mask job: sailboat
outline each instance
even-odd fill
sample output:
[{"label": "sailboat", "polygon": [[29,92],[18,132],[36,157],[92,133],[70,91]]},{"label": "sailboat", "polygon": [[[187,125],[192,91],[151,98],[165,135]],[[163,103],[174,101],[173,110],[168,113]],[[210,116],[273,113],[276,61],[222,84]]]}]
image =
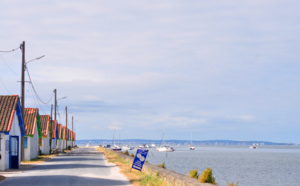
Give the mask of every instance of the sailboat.
[{"label": "sailboat", "polygon": [[253,144],[248,147],[251,149],[257,149],[258,148],[258,144],[255,144],[254,141],[254,136],[253,138]]},{"label": "sailboat", "polygon": [[192,133],[191,135],[191,145],[189,149],[190,150],[195,150],[195,148],[192,144]]},{"label": "sailboat", "polygon": [[115,135],[115,131],[114,129],[113,138],[113,147],[111,147],[111,150],[116,151],[121,151],[122,150],[119,144],[119,146],[117,145],[115,145],[114,139]]},{"label": "sailboat", "polygon": [[156,151],[159,152],[173,152],[174,150],[175,149],[167,145],[165,145],[161,146],[161,143],[163,139],[164,134],[164,132],[161,140],[160,145],[160,146],[156,148]]}]

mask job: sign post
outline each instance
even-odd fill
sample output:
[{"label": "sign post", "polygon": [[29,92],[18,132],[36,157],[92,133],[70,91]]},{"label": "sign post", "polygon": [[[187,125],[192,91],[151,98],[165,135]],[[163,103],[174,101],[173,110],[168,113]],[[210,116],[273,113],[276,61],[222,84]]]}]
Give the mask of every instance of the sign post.
[{"label": "sign post", "polygon": [[145,162],[148,152],[148,150],[146,150],[138,149],[132,165],[132,168],[140,171],[142,170],[144,162]]}]

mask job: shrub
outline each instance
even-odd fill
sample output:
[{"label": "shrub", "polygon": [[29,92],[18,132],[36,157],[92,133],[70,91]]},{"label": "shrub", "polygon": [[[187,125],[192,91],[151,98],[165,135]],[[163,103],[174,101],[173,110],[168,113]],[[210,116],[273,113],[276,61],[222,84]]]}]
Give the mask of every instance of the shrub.
[{"label": "shrub", "polygon": [[194,169],[193,169],[189,172],[189,176],[193,178],[198,179],[198,170]]},{"label": "shrub", "polygon": [[135,157],[133,153],[130,154],[131,157]]},{"label": "shrub", "polygon": [[212,171],[208,166],[205,171],[203,171],[199,177],[199,182],[202,183],[210,183],[215,184],[215,179],[212,174]]},{"label": "shrub", "polygon": [[158,164],[157,166],[162,168],[166,168],[165,165],[165,163],[160,163],[162,164]]},{"label": "shrub", "polygon": [[238,182],[237,181],[235,185],[234,182],[230,183],[231,182],[227,182],[227,185],[230,186],[238,186]]},{"label": "shrub", "polygon": [[129,156],[129,153],[127,149],[124,153],[124,154]]}]

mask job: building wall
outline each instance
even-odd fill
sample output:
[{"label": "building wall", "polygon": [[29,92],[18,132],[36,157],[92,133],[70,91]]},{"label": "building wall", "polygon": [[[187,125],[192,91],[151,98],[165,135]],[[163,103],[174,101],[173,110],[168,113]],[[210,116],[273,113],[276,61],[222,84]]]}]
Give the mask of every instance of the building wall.
[{"label": "building wall", "polygon": [[42,147],[41,148],[42,154],[49,154],[50,147],[49,140],[49,132],[47,136],[48,137],[44,137],[43,135],[42,142]]},{"label": "building wall", "polygon": [[25,160],[29,161],[30,160],[37,158],[39,154],[39,139],[37,127],[35,129],[35,133],[33,137],[27,136],[25,136],[29,139],[28,140],[27,148],[25,148]]},{"label": "building wall", "polygon": [[35,132],[35,133],[33,137],[32,138],[31,142],[32,142],[30,147],[31,149],[30,158],[31,160],[37,158],[39,154],[39,138],[37,126],[36,125]]},{"label": "building wall", "polygon": [[53,146],[50,148],[55,149],[56,149],[56,139],[54,139],[52,138],[51,146]]},{"label": "building wall", "polygon": [[2,137],[1,142],[1,148],[0,152],[1,156],[0,165],[0,169],[1,171],[5,170],[9,168],[9,152],[7,148],[6,147],[6,142],[7,144],[9,140],[9,136],[4,134],[5,133],[0,133],[1,139]]},{"label": "building wall", "polygon": [[18,118],[16,113],[15,112],[14,116],[11,129],[9,133],[10,134],[5,135],[4,133],[0,133],[1,138],[0,151],[1,156],[0,163],[0,169],[1,171],[9,169],[9,136],[18,136],[19,138],[19,164],[20,166],[21,156],[21,132],[20,130]]}]

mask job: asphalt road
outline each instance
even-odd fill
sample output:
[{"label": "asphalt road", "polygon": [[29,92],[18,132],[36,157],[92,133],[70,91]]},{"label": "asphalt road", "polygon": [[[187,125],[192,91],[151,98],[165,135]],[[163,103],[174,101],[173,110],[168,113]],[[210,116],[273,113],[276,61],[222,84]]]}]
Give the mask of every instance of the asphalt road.
[{"label": "asphalt road", "polygon": [[62,155],[55,157],[48,161],[38,165],[29,170],[22,171],[15,174],[10,177],[6,178],[4,181],[0,182],[0,186],[14,186],[19,185],[26,186],[24,185],[46,186],[50,185],[61,186],[61,185],[68,186],[66,185],[75,186],[83,186],[106,185],[104,186],[118,185],[122,186],[131,185],[127,178],[122,175],[119,171],[119,168],[112,164],[107,162],[103,155],[101,154],[93,148],[80,148],[73,150],[71,154],[66,155]]}]

